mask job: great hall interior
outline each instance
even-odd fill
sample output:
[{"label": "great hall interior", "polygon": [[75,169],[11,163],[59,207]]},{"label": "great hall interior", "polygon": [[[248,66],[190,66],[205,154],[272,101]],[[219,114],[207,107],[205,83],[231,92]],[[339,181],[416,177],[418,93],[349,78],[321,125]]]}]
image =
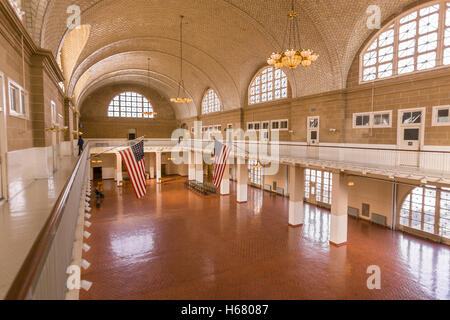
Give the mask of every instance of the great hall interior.
[{"label": "great hall interior", "polygon": [[[0,298],[10,300],[311,300],[450,300],[450,0],[385,0],[0,0]],[[125,154],[129,150],[142,167],[142,180],[139,185]]]}]

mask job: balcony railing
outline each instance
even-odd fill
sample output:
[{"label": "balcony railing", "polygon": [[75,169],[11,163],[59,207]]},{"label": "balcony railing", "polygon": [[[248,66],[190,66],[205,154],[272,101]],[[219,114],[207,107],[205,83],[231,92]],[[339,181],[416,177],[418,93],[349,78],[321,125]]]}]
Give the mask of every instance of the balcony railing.
[{"label": "balcony railing", "polygon": [[90,151],[88,145],[79,159],[72,173],[55,204],[43,228],[36,239],[6,296],[6,300],[23,300],[27,299],[44,300],[64,300],[67,292],[67,276],[66,271],[72,262],[72,252],[79,213],[82,197],[82,189],[87,179],[89,170],[88,159]]}]

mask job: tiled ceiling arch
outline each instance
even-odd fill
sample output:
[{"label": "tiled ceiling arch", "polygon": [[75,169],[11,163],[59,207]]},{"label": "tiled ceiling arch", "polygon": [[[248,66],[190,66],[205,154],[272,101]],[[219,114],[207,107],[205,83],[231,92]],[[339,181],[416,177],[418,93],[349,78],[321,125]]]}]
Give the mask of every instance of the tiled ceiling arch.
[{"label": "tiled ceiling arch", "polygon": [[[193,74],[187,73],[186,84],[195,100],[210,86],[215,86],[224,100],[225,109],[241,108],[245,103],[245,98],[250,80],[258,69],[263,66],[268,55],[280,46],[290,4],[289,0],[132,0],[32,0],[42,6],[47,1],[44,18],[34,18],[37,24],[41,21],[40,42],[41,46],[52,51],[56,55],[66,32],[67,6],[74,4],[80,5],[82,11],[81,24],[91,24],[91,36],[77,63],[70,85],[72,89],[85,71],[90,71],[92,80],[103,76],[100,65],[110,72],[115,70],[109,64],[118,53],[134,57],[134,52],[145,52],[154,61],[170,65],[153,66],[153,71],[176,79],[179,66],[175,59],[178,55],[178,42],[179,14],[185,15],[187,24],[185,28],[186,53],[185,59]],[[320,58],[311,68],[295,70],[291,75],[294,97],[307,95],[344,88],[350,66],[362,44],[374,32],[365,26],[367,18],[366,9],[373,4],[381,6],[382,22],[396,14],[406,7],[426,1],[404,0],[296,0],[300,18],[300,29],[303,46],[312,48],[320,54]],[[128,70],[143,70],[142,61],[126,61]],[[201,75],[201,82],[194,79],[195,75]],[[123,70],[123,65],[119,63],[116,70]],[[145,54],[138,55],[141,60]],[[87,87],[92,81],[87,81]]]}]

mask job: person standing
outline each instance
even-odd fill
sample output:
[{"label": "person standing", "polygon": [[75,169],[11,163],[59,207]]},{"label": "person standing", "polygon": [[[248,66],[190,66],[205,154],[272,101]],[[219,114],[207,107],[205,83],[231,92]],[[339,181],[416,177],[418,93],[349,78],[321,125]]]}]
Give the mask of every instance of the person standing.
[{"label": "person standing", "polygon": [[80,156],[83,151],[84,141],[81,136],[80,134],[78,141],[79,152],[78,156]]}]

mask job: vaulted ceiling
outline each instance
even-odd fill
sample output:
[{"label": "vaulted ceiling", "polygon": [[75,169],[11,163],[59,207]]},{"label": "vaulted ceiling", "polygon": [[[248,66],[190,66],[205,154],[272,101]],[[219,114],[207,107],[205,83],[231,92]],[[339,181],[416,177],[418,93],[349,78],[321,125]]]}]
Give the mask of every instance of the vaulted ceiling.
[{"label": "vaulted ceiling", "polygon": [[[185,15],[184,37],[185,87],[194,102],[189,105],[173,105],[177,118],[181,119],[198,115],[203,94],[209,88],[215,89],[221,97],[225,110],[241,108],[244,104],[249,83],[257,70],[265,65],[268,54],[280,48],[291,0],[56,0],[31,0],[27,9],[27,26],[35,40],[41,47],[51,50],[57,58],[68,32],[67,23],[69,5],[77,4],[81,9],[81,24],[90,26],[89,38],[79,55],[66,82],[69,95],[77,94],[78,102],[95,89],[114,82],[126,82],[150,85],[167,97],[176,96],[179,76],[179,15]],[[294,98],[302,96],[345,88],[348,71],[360,47],[374,31],[366,27],[368,6],[376,4],[381,8],[382,18],[385,22],[408,7],[426,1],[398,0],[296,0],[296,8],[299,13],[302,47],[313,49],[320,54],[319,60],[310,67],[287,72],[290,79]],[[150,58],[150,72],[148,72],[148,58]]]}]

